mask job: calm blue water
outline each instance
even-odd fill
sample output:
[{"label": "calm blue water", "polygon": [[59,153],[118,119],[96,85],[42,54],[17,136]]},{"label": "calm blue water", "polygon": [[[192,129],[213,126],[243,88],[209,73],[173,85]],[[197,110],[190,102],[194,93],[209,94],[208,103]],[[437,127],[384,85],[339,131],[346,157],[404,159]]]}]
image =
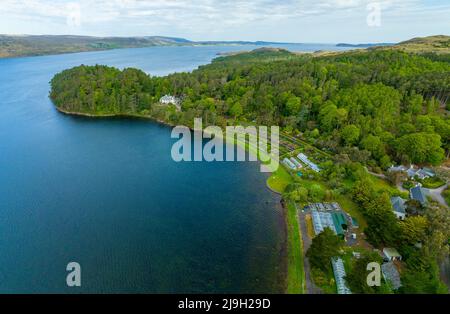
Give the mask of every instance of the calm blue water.
[{"label": "calm blue water", "polygon": [[[0,293],[95,292],[281,292],[283,288],[283,251],[284,232],[279,199],[265,188],[266,176],[260,173],[258,163],[174,163],[169,152],[174,141],[170,137],[171,129],[152,122],[119,119],[95,120],[65,116],[56,112],[48,98],[49,82],[54,74],[64,69],[82,64],[104,64],[121,68],[136,67],[154,75],[191,70],[210,61],[219,52],[247,50],[253,47],[167,47],[120,50],[52,56],[0,60]],[[82,288],[66,288],[66,265],[72,261],[80,262],[82,269]],[[307,46],[313,51],[324,47]],[[306,51],[303,46],[290,49]]]}]

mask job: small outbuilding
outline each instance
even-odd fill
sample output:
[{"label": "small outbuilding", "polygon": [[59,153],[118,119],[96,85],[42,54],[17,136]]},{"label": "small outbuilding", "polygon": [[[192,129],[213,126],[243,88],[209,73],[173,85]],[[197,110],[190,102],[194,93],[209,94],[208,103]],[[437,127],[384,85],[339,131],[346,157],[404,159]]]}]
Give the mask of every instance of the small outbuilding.
[{"label": "small outbuilding", "polygon": [[402,257],[398,251],[394,248],[384,248],[383,251],[383,255],[385,260],[389,262],[392,261],[401,261],[402,259]]}]

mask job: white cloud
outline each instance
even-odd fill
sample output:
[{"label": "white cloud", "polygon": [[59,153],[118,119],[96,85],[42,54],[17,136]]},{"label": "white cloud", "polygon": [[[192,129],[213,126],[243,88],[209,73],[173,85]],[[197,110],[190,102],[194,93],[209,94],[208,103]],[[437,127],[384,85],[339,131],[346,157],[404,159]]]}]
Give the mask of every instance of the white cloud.
[{"label": "white cloud", "polygon": [[[369,2],[381,3],[383,17],[400,18],[411,17],[426,12],[430,15],[446,12],[450,13],[450,5],[444,0],[434,0],[432,6],[426,0],[96,0],[1,0],[0,17],[8,21],[8,30],[27,29],[26,25],[16,26],[24,21],[34,21],[50,25],[60,25],[59,31],[67,31],[67,21],[70,27],[87,34],[120,35],[139,35],[168,34],[208,38],[213,35],[231,38],[239,30],[254,28],[259,38],[263,33],[258,34],[258,29],[271,27],[274,29],[294,20],[300,25],[307,20],[315,19],[313,23],[334,23],[330,31],[339,32],[339,25],[335,22],[346,19],[365,23],[367,13],[366,7]],[[38,31],[30,23],[29,34]],[[6,25],[0,22],[0,33],[5,32],[1,27]],[[295,34],[293,30],[284,30],[291,33],[292,39]]]}]

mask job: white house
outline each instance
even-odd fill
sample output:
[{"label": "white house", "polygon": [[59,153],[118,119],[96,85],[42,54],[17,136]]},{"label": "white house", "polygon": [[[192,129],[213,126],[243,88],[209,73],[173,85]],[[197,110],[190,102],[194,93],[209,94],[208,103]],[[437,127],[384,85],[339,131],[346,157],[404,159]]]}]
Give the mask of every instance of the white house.
[{"label": "white house", "polygon": [[384,248],[383,251],[383,253],[385,260],[390,261],[400,261],[402,260],[402,256],[399,253],[395,248]]},{"label": "white house", "polygon": [[413,178],[417,177],[422,180],[428,178],[434,177],[436,175],[434,171],[432,169],[428,168],[415,169],[412,165],[407,171],[407,173],[408,177]]},{"label": "white house", "polygon": [[402,165],[398,166],[392,166],[387,170],[390,172],[402,172],[406,173],[409,178],[413,178],[417,177],[422,180],[428,178],[430,178],[436,176],[435,172],[432,169],[424,167],[425,168],[415,168],[413,164],[408,168]]},{"label": "white house", "polygon": [[180,109],[181,101],[181,99],[174,96],[168,95],[164,95],[166,96],[161,97],[160,102],[161,104],[170,105],[170,104],[174,105],[178,108]]},{"label": "white house", "polygon": [[402,165],[398,166],[396,166],[392,165],[388,170],[390,172],[406,172],[407,170],[407,168]]}]

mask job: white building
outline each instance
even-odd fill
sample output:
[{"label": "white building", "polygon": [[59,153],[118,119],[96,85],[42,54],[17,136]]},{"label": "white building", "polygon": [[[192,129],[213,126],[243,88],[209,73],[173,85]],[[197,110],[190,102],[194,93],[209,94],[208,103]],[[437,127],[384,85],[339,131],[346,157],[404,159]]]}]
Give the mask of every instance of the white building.
[{"label": "white building", "polygon": [[292,157],[291,156],[290,161],[298,168],[296,169],[301,169],[302,167],[302,165],[300,163],[296,158]]},{"label": "white building", "polygon": [[305,154],[301,153],[297,156],[303,163],[304,163],[308,166],[314,171],[316,172],[320,172],[321,170],[318,165],[317,165],[311,161],[309,159]]},{"label": "white building", "polygon": [[181,103],[181,100],[178,98],[174,96],[168,95],[164,95],[166,96],[161,97],[160,102],[162,104],[169,105],[171,104],[177,106],[177,108],[179,108]]},{"label": "white building", "polygon": [[332,258],[331,263],[332,261],[332,266],[335,278],[337,289],[338,294],[351,294],[351,290],[348,287],[344,278],[345,278],[346,274],[345,269],[343,262],[341,258]]},{"label": "white building", "polygon": [[424,167],[425,168],[415,168],[412,164],[409,168],[405,168],[407,167],[400,165],[402,166],[393,166],[388,169],[389,172],[402,172],[406,173],[409,178],[413,178],[417,177],[422,180],[428,178],[435,177],[436,175],[434,171],[432,169]]},{"label": "white building", "polygon": [[383,254],[385,258],[385,260],[390,261],[400,261],[402,260],[402,256],[399,253],[395,248],[384,248],[383,250]]},{"label": "white building", "polygon": [[283,161],[283,163],[291,169],[294,170],[296,169],[296,166],[287,158],[286,157]]},{"label": "white building", "polygon": [[315,210],[312,210],[311,213],[314,231],[316,235],[318,235],[323,232],[325,228],[330,228],[336,235],[337,233],[333,220],[332,214],[328,212],[324,212]]}]

